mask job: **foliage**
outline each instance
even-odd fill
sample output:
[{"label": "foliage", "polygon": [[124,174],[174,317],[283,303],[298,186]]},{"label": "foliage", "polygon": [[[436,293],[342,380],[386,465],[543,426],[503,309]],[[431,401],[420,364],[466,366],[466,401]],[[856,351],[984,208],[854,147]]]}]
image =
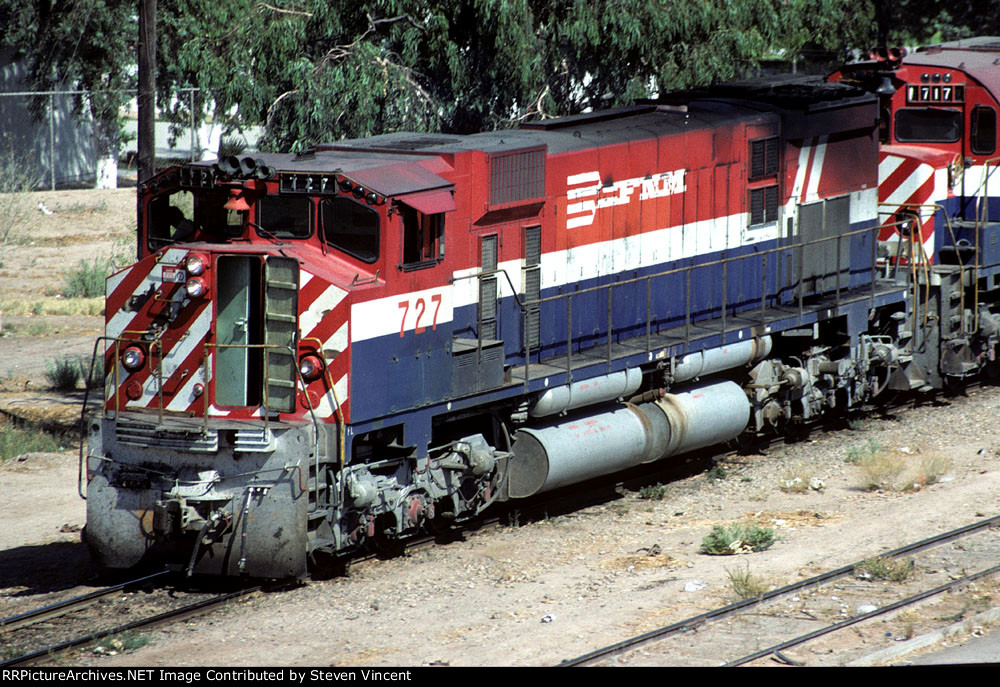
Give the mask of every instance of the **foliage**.
[{"label": "foliage", "polygon": [[648,485],[640,488],[639,495],[639,499],[658,500],[663,500],[669,492],[669,487],[658,483],[655,485]]},{"label": "foliage", "polygon": [[[73,87],[90,93],[74,95],[75,114],[88,115],[97,123],[98,154],[117,153],[117,145],[121,138],[119,112],[131,96],[123,89],[134,88],[131,66],[135,54],[134,41],[138,31],[129,29],[137,24],[135,3],[124,0],[91,0],[87,2],[52,2],[48,0],[18,0],[0,5],[0,47],[13,48],[15,58],[26,63],[30,88],[41,91]],[[32,104],[35,115],[40,117],[49,103],[43,95]]]},{"label": "foliage", "polygon": [[68,298],[91,298],[104,295],[105,281],[110,269],[109,261],[96,258],[89,263],[82,259],[76,268],[68,269],[63,272],[63,281],[62,294]]},{"label": "foliage", "polygon": [[868,437],[866,445],[860,446],[854,446],[848,449],[846,461],[851,464],[858,464],[867,458],[882,452],[883,448],[878,442]]},{"label": "foliage", "polygon": [[19,234],[20,228],[31,211],[31,199],[28,194],[37,188],[37,174],[26,161],[18,158],[5,136],[0,142],[0,266],[2,266],[7,248],[22,238]]},{"label": "foliage", "polygon": [[[300,150],[314,143],[402,130],[468,133],[509,126],[527,118],[575,114],[586,110],[632,103],[638,98],[752,75],[763,59],[792,59],[819,53],[835,61],[882,41],[947,39],[1000,29],[999,0],[964,0],[946,5],[925,0],[529,0],[214,0],[177,0],[157,7],[158,105],[179,125],[212,117],[229,134],[246,124],[262,124],[266,132],[260,146],[267,150]],[[97,92],[91,97],[77,96],[77,112],[88,112],[99,122],[113,122],[127,95],[114,89],[134,88],[136,3],[117,0],[54,3],[49,0],[16,0],[0,6],[1,43],[28,63],[31,86],[39,90],[65,84]],[[192,100],[186,88],[202,89]],[[109,139],[121,133],[111,127]]]},{"label": "foliage", "polygon": [[723,465],[716,465],[707,472],[707,477],[710,482],[721,481],[725,479],[730,475]]},{"label": "foliage", "polygon": [[102,639],[93,650],[94,654],[109,655],[115,655],[135,650],[144,646],[149,643],[149,639],[148,635],[133,631],[126,631]]},{"label": "foliage", "polygon": [[855,567],[855,577],[868,580],[902,582],[910,578],[914,572],[914,563],[912,559],[904,560],[898,560],[886,557],[875,557],[864,561]]},{"label": "foliage", "polygon": [[750,74],[764,57],[793,56],[810,46],[846,54],[847,48],[870,45],[872,3],[841,0],[744,0],[738,3],[698,0],[504,0],[365,0],[361,2],[219,0],[213,3],[179,0],[159,8],[160,103],[171,102],[174,121],[187,121],[188,97],[170,98],[186,85],[205,89],[194,105],[196,118],[206,116],[209,101],[215,104],[212,116],[231,130],[238,126],[231,113],[265,125],[264,149],[299,150],[318,142],[402,130],[468,133],[508,126],[526,118],[574,114],[588,109],[628,104],[639,98]]},{"label": "foliage", "polygon": [[81,368],[81,361],[75,358],[64,357],[59,359],[49,361],[46,368],[45,376],[52,388],[62,391],[68,391],[75,390],[79,383],[82,377]]},{"label": "foliage", "polygon": [[705,554],[716,555],[731,555],[741,553],[763,551],[770,547],[776,539],[773,529],[761,527],[757,525],[736,523],[726,527],[719,525],[714,526],[712,531],[702,541],[700,551]]},{"label": "foliage", "polygon": [[937,0],[876,0],[875,5],[875,17],[878,27],[878,42],[884,45],[913,45],[955,40],[975,36],[998,35],[1000,31],[1000,0],[958,0],[942,4]]},{"label": "foliage", "polygon": [[769,590],[769,585],[761,578],[749,571],[749,565],[742,569],[726,569],[727,575],[729,579],[732,589],[739,599],[747,599],[761,596]]}]

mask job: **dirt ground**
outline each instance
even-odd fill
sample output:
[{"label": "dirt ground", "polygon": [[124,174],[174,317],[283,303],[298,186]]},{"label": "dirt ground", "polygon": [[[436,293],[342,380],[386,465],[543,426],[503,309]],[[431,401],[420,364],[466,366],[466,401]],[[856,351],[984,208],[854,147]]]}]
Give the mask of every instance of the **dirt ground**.
[{"label": "dirt ground", "polygon": [[[666,485],[656,500],[634,492],[592,506],[512,527],[469,533],[463,540],[399,558],[356,566],[348,577],[312,583],[292,591],[258,596],[211,616],[151,633],[146,647],[118,656],[79,655],[73,662],[105,666],[242,665],[301,666],[552,665],[610,643],[733,601],[728,571],[745,568],[777,587],[1000,512],[1000,388],[988,387],[920,406],[886,419],[871,417],[846,428],[721,465],[711,476],[699,474]],[[85,506],[78,494],[77,453],[27,454],[0,466],[0,618],[39,605],[55,593],[70,594],[93,582],[93,571],[78,532],[85,522]],[[0,273],[0,301],[41,299],[68,265],[113,251],[113,232],[130,221],[134,191],[115,191],[95,201],[93,192],[37,194],[53,215],[38,212],[28,241],[9,248]],[[52,396],[45,391],[44,369],[53,354],[88,355],[102,324],[99,316],[29,314],[4,317],[0,349],[0,410],[12,415],[79,415],[78,396]],[[736,556],[708,556],[698,552],[702,539],[715,525],[749,520],[774,528],[779,541],[765,552]],[[865,490],[866,473],[855,459],[875,447],[906,469],[894,489]],[[698,656],[676,656],[676,665],[700,665]],[[797,490],[802,480],[822,488]]]}]

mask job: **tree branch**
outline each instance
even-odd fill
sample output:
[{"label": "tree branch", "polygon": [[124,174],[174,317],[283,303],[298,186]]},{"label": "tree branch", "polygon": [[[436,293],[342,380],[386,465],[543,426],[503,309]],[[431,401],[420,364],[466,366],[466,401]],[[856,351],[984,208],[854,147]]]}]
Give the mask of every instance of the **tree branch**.
[{"label": "tree branch", "polygon": [[313,13],[304,11],[284,9],[272,6],[262,2],[257,3],[257,7],[263,10],[266,9],[276,13],[303,16],[310,18],[313,18]]},{"label": "tree branch", "polygon": [[281,101],[288,97],[299,93],[299,89],[296,89],[288,91],[281,94],[268,108],[265,120],[265,128],[269,129],[271,125],[271,121],[277,108]]},{"label": "tree branch", "polygon": [[545,98],[550,92],[550,86],[547,84],[530,106],[523,114],[517,117],[506,119],[502,121],[512,124],[518,124],[531,117],[536,115],[542,120],[554,117],[545,112],[542,107],[542,103]]},{"label": "tree branch", "polygon": [[425,31],[426,29],[414,20],[410,15],[406,14],[386,19],[374,19],[371,14],[367,14],[368,28],[358,37],[352,43],[337,45],[330,49],[324,57],[320,59],[314,70],[318,72],[328,63],[337,61],[350,56],[355,48],[381,25],[386,24],[393,24],[405,20],[418,30]]}]

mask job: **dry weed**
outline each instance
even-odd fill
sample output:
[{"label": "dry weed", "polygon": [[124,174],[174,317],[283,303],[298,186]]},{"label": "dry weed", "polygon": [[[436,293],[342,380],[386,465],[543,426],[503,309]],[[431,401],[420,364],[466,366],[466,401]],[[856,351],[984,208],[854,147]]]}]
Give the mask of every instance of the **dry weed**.
[{"label": "dry weed", "polygon": [[858,459],[857,465],[862,475],[862,488],[869,491],[918,491],[925,487],[939,482],[951,468],[951,460],[946,456],[935,452],[923,453],[919,447],[902,447],[898,449],[888,450],[879,448],[867,452]]}]

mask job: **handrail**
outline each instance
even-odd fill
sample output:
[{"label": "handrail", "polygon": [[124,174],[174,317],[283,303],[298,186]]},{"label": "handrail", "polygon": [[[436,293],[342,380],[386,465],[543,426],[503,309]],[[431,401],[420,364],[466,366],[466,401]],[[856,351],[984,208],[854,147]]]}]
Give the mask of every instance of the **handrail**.
[{"label": "handrail", "polygon": [[[344,475],[346,444],[345,422],[331,371],[323,349],[323,342],[315,337],[307,337],[300,340],[300,343],[309,342],[316,342],[315,349],[318,353],[323,363],[327,383],[334,400],[339,434],[338,441],[338,458],[341,477],[340,481],[341,485],[340,504],[344,503],[345,480]],[[318,456],[317,450],[317,489],[319,477]]]},{"label": "handrail", "polygon": [[1000,166],[1000,157],[996,157],[985,160],[983,177],[979,187],[974,194],[977,199],[981,192],[984,200],[977,209],[976,218],[977,225],[988,223],[989,219],[988,207],[989,205],[988,182],[992,173],[989,168],[992,163],[994,166],[994,173]]},{"label": "handrail", "polygon": [[[647,349],[651,338],[650,287],[652,280],[676,274],[684,273],[686,277],[685,342],[690,343],[692,322],[691,313],[691,274],[694,270],[721,265],[726,272],[728,263],[750,259],[760,259],[762,266],[762,282],[767,280],[766,267],[768,255],[794,252],[798,252],[798,287],[799,317],[803,317],[805,292],[803,281],[803,256],[805,248],[831,241],[838,241],[836,276],[836,300],[839,304],[843,268],[840,247],[843,239],[867,234],[873,235],[871,297],[873,301],[876,289],[877,233],[885,225],[876,224],[865,228],[846,232],[833,236],[786,244],[778,247],[671,269],[615,282],[531,300],[517,298],[517,290],[511,287],[521,311],[522,326],[526,326],[526,313],[528,308],[565,299],[567,303],[566,371],[571,382],[573,341],[572,330],[572,299],[580,295],[604,291],[608,294],[609,310],[609,330],[604,333],[608,338],[607,361],[610,365],[613,334],[610,309],[612,289],[645,281],[647,285]],[[728,283],[723,279],[722,306],[724,313],[728,311]],[[498,269],[481,274],[465,275],[456,279],[476,278],[502,272],[510,279],[505,270]],[[766,293],[762,292],[761,304],[762,324],[766,307]],[[529,363],[532,352],[525,344],[525,369]],[[727,331],[725,327],[725,314],[723,314],[723,326],[720,334],[724,342]],[[781,261],[777,262],[777,269],[781,272]]]}]

